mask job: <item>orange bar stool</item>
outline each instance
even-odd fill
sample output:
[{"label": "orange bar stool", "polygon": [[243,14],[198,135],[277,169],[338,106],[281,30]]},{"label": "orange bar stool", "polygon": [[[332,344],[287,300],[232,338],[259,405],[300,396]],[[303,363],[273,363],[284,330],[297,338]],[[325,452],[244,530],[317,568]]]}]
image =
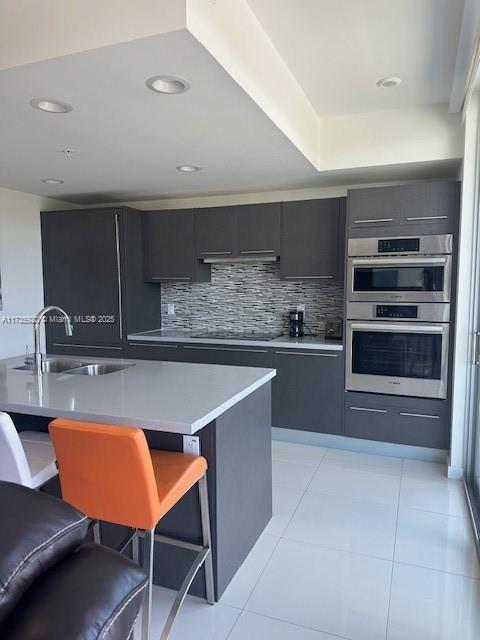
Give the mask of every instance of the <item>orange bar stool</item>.
[{"label": "orange bar stool", "polygon": [[[142,612],[142,640],[149,640],[152,597],[154,540],[197,551],[195,559],[179,590],[161,635],[161,640],[166,640],[193,580],[201,566],[205,565],[206,596],[209,604],[214,604],[214,586],[207,484],[206,480],[207,462],[203,457],[168,451],[149,450],[145,435],[140,428],[82,422],[57,418],[48,427],[56,454],[63,499],[96,521],[106,521],[136,529],[132,540],[134,557],[138,562],[138,535],[144,538],[142,565],[150,580]],[[199,545],[169,537],[155,534],[155,527],[163,516],[198,482],[203,543]],[[98,527],[94,536],[99,541]]]}]

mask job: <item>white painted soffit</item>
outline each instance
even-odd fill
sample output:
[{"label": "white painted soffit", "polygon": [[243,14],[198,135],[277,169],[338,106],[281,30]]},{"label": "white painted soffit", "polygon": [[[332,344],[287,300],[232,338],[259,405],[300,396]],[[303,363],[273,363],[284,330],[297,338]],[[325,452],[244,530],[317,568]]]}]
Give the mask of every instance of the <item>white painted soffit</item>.
[{"label": "white painted soffit", "polygon": [[186,5],[184,0],[0,0],[0,70],[9,68],[129,41],[185,28],[186,20]]}]

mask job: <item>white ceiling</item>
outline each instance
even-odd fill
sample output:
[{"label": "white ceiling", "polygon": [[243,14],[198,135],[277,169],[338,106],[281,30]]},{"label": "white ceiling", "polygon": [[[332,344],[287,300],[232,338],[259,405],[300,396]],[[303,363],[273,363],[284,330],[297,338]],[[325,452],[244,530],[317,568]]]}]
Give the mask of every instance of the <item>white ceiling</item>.
[{"label": "white ceiling", "polygon": [[[247,0],[250,6],[320,116],[339,115],[378,111],[444,102],[448,102],[451,90],[464,1],[456,0]],[[387,76],[400,76],[403,81],[397,89],[378,89],[376,80]]]},{"label": "white ceiling", "polygon": [[[201,45],[185,30],[170,33],[0,71],[0,186],[77,202],[109,202],[210,193],[272,190],[280,188],[314,186],[319,183],[317,171]],[[145,79],[161,73],[182,77],[190,83],[191,89],[184,94],[168,96],[153,93],[145,87]],[[73,105],[73,111],[67,114],[47,114],[34,109],[28,104],[34,97],[54,97]],[[174,167],[182,164],[200,165],[204,169],[197,173],[179,173]],[[52,187],[41,182],[45,178],[61,178],[65,184]],[[76,152],[67,160],[59,150],[70,146]]]}]

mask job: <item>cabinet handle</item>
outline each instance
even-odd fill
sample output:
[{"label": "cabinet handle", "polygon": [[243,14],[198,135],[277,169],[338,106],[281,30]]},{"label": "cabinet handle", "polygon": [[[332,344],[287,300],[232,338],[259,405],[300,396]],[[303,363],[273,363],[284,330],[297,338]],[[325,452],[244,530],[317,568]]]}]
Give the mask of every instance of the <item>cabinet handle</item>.
[{"label": "cabinet handle", "polygon": [[107,346],[97,345],[77,344],[73,344],[67,343],[69,344],[61,343],[53,343],[53,346],[60,347],[67,347],[72,348],[70,347],[81,348],[98,349],[121,350],[122,348],[123,347],[117,346]]},{"label": "cabinet handle", "polygon": [[337,358],[338,354],[316,353],[297,352],[295,351],[281,350],[283,351],[275,351],[276,354],[285,355],[296,355],[307,356],[322,357],[326,357]]},{"label": "cabinet handle", "polygon": [[427,418],[430,419],[438,419],[441,417],[437,415],[422,414],[406,412],[399,412],[399,415],[407,417]]},{"label": "cabinet handle", "polygon": [[336,277],[333,275],[300,275],[296,276],[285,276],[285,279],[295,280],[302,279],[333,279]]},{"label": "cabinet handle", "polygon": [[232,253],[232,251],[208,251],[204,252],[200,252],[199,255],[231,255]]},{"label": "cabinet handle", "polygon": [[439,215],[435,216],[425,216],[407,217],[406,220],[409,221],[414,221],[431,220],[435,220],[448,219],[448,215]]},{"label": "cabinet handle", "polygon": [[129,342],[128,345],[131,346],[145,346],[161,348],[178,348],[178,344],[169,344],[163,343],[159,344],[152,341],[153,342]]},{"label": "cabinet handle", "polygon": [[118,298],[119,318],[119,335],[120,339],[123,339],[123,314],[122,307],[123,309],[122,298],[121,274],[120,251],[119,222],[119,215],[117,212],[115,215],[115,237],[116,247],[117,269]]},{"label": "cabinet handle", "polygon": [[352,406],[351,405],[350,410],[357,411],[369,412],[374,413],[380,413],[385,414],[389,412],[386,410],[369,408]]},{"label": "cabinet handle", "polygon": [[370,223],[393,222],[393,218],[384,218],[382,219],[367,219],[355,220],[353,224]]},{"label": "cabinet handle", "polygon": [[188,277],[156,277],[154,276],[150,278],[150,280],[159,281],[169,280],[182,281],[189,281],[192,279]]},{"label": "cabinet handle", "polygon": [[264,250],[247,250],[239,252],[242,254],[260,254],[275,253],[275,250],[271,249],[266,249]]},{"label": "cabinet handle", "polygon": [[211,347],[207,346],[185,345],[183,347],[184,349],[203,350],[209,350],[232,351],[237,352],[260,353],[268,353],[268,351],[263,349],[233,348],[235,347],[219,347],[213,346]]}]

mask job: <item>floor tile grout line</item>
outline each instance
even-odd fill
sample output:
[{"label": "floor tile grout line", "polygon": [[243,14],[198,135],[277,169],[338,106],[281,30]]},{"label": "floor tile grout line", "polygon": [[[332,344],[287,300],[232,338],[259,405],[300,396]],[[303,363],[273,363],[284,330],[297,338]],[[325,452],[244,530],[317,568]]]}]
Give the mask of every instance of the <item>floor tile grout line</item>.
[{"label": "floor tile grout line", "polygon": [[399,485],[398,492],[398,496],[396,522],[394,540],[393,556],[391,570],[391,575],[389,593],[385,634],[385,640],[388,640],[388,636],[390,617],[390,613],[392,594],[393,583],[394,569],[396,548],[397,542],[398,528],[400,505],[400,496],[401,492],[403,475],[404,465],[404,459],[402,459],[401,468],[401,472]]},{"label": "floor tile grout line", "polygon": [[[312,489],[309,488],[305,491],[311,494],[320,495],[342,499],[349,500],[352,502],[364,503],[390,507],[398,506],[399,498],[391,502],[385,502],[377,500],[371,500],[364,498],[352,498],[346,495],[341,495],[320,490]],[[399,495],[399,489],[398,492]]]},{"label": "floor tile grout line", "polygon": [[[283,623],[295,627],[311,631],[318,633],[330,635],[333,638],[340,640],[354,640],[353,638],[346,636],[336,634],[329,631],[323,630],[289,621],[288,620],[265,614],[247,610],[248,611],[242,611],[242,613],[248,613],[259,617],[268,619]],[[228,640],[233,630],[233,627],[232,629],[224,640]],[[240,615],[235,622],[234,627],[237,623],[240,617]]]},{"label": "floor tile grout line", "polygon": [[406,562],[402,562],[394,560],[393,563],[395,565],[405,566],[414,568],[423,569],[427,571],[433,571],[437,573],[460,577],[472,580],[480,583],[480,577],[475,577],[460,573],[451,571],[446,571],[444,570]]}]

